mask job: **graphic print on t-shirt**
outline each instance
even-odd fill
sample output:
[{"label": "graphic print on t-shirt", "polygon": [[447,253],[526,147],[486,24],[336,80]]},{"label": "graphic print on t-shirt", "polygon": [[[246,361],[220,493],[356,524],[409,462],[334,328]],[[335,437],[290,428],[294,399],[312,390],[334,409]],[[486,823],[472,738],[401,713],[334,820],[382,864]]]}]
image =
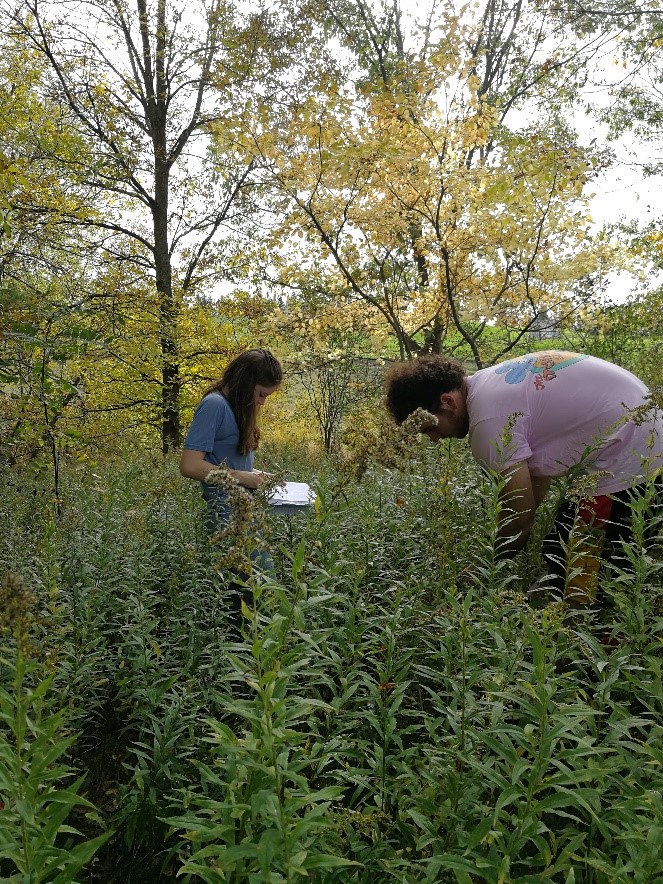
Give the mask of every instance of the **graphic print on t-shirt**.
[{"label": "graphic print on t-shirt", "polygon": [[494,372],[499,375],[505,375],[505,381],[509,384],[520,384],[532,373],[534,386],[538,390],[544,389],[546,381],[554,380],[558,371],[587,358],[586,355],[560,351],[548,351],[538,354],[532,354],[500,364]]}]

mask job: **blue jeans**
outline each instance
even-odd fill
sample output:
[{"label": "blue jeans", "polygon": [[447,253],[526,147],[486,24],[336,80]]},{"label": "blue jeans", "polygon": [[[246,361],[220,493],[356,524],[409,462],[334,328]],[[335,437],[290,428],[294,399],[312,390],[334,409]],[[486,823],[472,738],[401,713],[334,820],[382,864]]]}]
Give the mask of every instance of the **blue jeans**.
[{"label": "blue jeans", "polygon": [[[228,601],[230,625],[230,633],[233,638],[239,640],[241,636],[242,617],[241,606],[243,601],[248,607],[252,607],[254,602],[253,593],[247,584],[252,576],[257,579],[272,578],[276,576],[273,560],[270,551],[260,545],[253,548],[248,556],[253,564],[252,575],[238,569],[230,569],[231,578],[228,585]],[[206,498],[207,508],[206,523],[205,527],[210,537],[224,529],[228,524],[231,518],[231,508],[229,502],[225,496],[215,495]],[[262,535],[258,535],[258,541],[262,540]]]}]

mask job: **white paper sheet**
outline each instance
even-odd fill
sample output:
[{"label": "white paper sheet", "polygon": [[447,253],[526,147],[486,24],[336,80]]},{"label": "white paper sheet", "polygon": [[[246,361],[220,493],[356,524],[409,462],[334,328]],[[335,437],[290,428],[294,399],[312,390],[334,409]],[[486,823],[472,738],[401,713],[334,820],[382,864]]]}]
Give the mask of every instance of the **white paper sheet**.
[{"label": "white paper sheet", "polygon": [[297,482],[286,482],[284,486],[280,486],[273,491],[268,500],[269,506],[310,506],[313,502],[315,496],[307,483]]}]

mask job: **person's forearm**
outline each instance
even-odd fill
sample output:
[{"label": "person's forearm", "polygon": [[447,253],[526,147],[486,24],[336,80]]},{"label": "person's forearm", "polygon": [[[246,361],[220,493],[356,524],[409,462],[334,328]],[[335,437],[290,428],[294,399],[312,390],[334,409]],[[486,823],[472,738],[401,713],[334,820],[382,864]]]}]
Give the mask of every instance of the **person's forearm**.
[{"label": "person's forearm", "polygon": [[203,460],[197,461],[190,460],[180,464],[180,474],[186,478],[200,481],[204,481],[211,470],[216,469],[215,465]]},{"label": "person's forearm", "polygon": [[253,489],[257,487],[256,481],[259,474],[257,471],[235,470],[229,469],[228,472],[233,479],[240,485],[244,487]]},{"label": "person's forearm", "polygon": [[259,470],[239,470],[229,468],[224,464],[217,466],[206,460],[205,453],[201,451],[184,449],[180,458],[180,474],[186,478],[205,482],[211,472],[218,469],[226,472],[238,484],[249,489],[254,490],[261,486],[268,479],[269,475]]},{"label": "person's forearm", "polygon": [[[513,557],[525,547],[528,541],[534,521],[534,509],[528,510],[512,509],[507,501],[504,501],[499,520],[496,542],[496,550],[499,557],[504,558]],[[514,503],[520,502],[521,498],[515,498]]]},{"label": "person's forearm", "polygon": [[[267,474],[259,470],[237,470],[226,468],[229,475],[237,484],[250,490],[254,490],[260,487],[266,480]],[[218,467],[211,466],[212,471]]]},{"label": "person's forearm", "polygon": [[519,528],[512,521],[498,528],[496,543],[496,552],[499,559],[513,557],[525,547],[529,538],[530,530]]},{"label": "person's forearm", "polygon": [[[539,502],[533,488],[532,479],[527,461],[522,461],[503,471],[502,477],[503,484],[500,490],[499,515],[496,549],[497,555],[501,558],[512,557],[525,547],[534,523],[535,512]],[[537,481],[538,490],[543,490],[543,483]]]},{"label": "person's forearm", "polygon": [[533,495],[537,507],[541,504],[554,480],[554,477],[538,476],[533,476],[531,479]]}]

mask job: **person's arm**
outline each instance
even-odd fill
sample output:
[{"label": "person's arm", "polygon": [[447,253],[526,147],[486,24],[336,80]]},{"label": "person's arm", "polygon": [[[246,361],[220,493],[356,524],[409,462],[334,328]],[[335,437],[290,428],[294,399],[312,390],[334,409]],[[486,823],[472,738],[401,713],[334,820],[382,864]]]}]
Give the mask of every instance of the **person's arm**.
[{"label": "person's arm", "polygon": [[547,489],[538,479],[532,480],[527,462],[522,461],[502,471],[501,477],[505,483],[500,494],[500,524],[498,528],[499,556],[504,557],[511,556],[523,549],[528,539],[534,522],[535,512]]},{"label": "person's arm", "polygon": [[535,504],[537,508],[542,502],[553,482],[555,478],[544,476],[531,476],[531,481]]},{"label": "person's arm", "polygon": [[[201,481],[205,480],[210,471],[214,470],[215,466],[205,459],[206,452],[189,449],[184,449],[181,455],[179,465],[180,472],[183,477]],[[267,475],[257,470],[250,471],[227,469],[230,476],[241,485],[247,488],[255,489],[261,486],[267,479]]]}]

